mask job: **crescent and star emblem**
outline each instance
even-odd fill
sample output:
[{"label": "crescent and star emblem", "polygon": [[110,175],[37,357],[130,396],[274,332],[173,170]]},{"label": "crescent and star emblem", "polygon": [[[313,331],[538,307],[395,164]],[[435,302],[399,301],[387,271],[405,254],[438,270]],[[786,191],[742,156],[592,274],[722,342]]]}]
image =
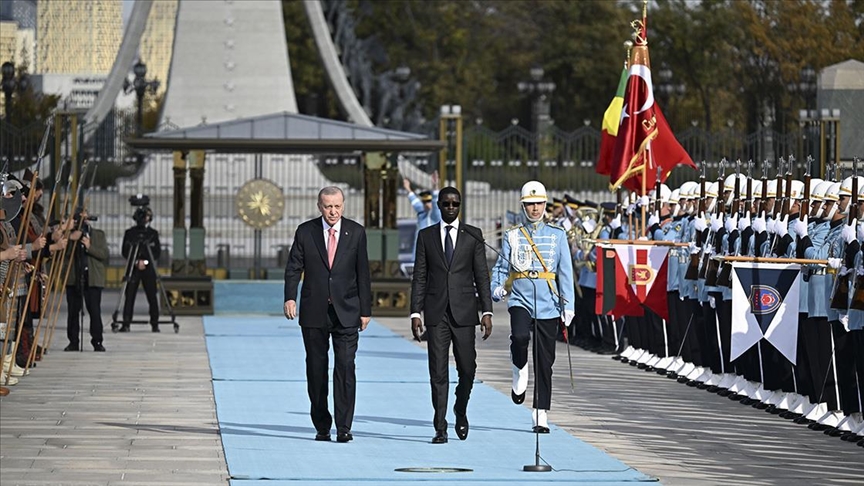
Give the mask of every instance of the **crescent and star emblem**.
[{"label": "crescent and star emblem", "polygon": [[[647,95],[645,101],[640,109],[632,114],[637,115],[644,112],[653,107],[654,103],[653,86],[650,68],[647,66],[639,64],[631,65],[629,76],[638,76],[645,82]],[[618,125],[623,124],[624,119],[630,117],[628,106],[626,103],[621,112],[621,117]]]}]

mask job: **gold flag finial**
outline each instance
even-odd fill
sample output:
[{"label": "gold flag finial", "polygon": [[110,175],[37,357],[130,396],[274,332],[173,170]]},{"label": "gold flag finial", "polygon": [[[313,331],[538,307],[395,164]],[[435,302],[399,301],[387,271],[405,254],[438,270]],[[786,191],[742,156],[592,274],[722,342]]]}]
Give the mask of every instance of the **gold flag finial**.
[{"label": "gold flag finial", "polygon": [[629,69],[630,58],[634,43],[630,40],[626,40],[623,44],[626,52],[626,56],[625,58],[624,65],[625,69]]}]

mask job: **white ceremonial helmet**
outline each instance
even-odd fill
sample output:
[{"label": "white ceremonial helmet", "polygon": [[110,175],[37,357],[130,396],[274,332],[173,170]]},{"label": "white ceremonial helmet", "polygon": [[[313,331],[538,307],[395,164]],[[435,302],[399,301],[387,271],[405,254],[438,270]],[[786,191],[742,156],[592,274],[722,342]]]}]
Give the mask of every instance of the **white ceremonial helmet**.
[{"label": "white ceremonial helmet", "polygon": [[[853,180],[851,176],[843,180],[840,187],[839,194],[841,196],[852,196],[852,184]],[[857,176],[858,182],[858,189],[860,194],[862,185],[864,187],[864,177],[860,176]]]},{"label": "white ceremonial helmet", "polygon": [[815,190],[820,184],[824,182],[822,179],[816,178],[812,178],[810,181],[810,197],[811,201],[815,199],[817,200],[821,200],[821,198],[824,194],[825,193],[820,194],[818,199],[814,196],[816,191]]},{"label": "white ceremonial helmet", "polygon": [[698,192],[699,184],[693,181],[686,181],[680,186],[679,190],[680,198],[683,199],[687,199],[695,197],[698,197]]},{"label": "white ceremonial helmet", "polygon": [[[732,174],[727,176],[724,182],[723,192],[730,191],[734,191],[735,185],[736,174]],[[737,175],[739,182],[739,187],[746,187],[747,177],[743,174],[739,174]]]},{"label": "white ceremonial helmet", "polygon": [[819,202],[819,206],[815,215],[816,218],[821,218],[823,215],[824,205],[826,200],[825,196],[828,189],[833,183],[830,181],[822,181],[816,186],[811,191],[811,200]]},{"label": "white ceremonial helmet", "polygon": [[828,188],[825,193],[824,198],[824,202],[830,201],[834,202],[833,206],[829,212],[825,217],[829,220],[831,220],[837,212],[839,208],[839,194],[841,186],[841,183],[837,182],[833,182]]},{"label": "white ceremonial helmet", "polygon": [[718,184],[715,180],[715,182],[711,182],[711,183],[706,185],[706,197],[717,197],[718,195]]},{"label": "white ceremonial helmet", "polygon": [[837,182],[831,182],[827,188],[824,195],[824,201],[839,201],[839,197],[841,185],[841,183]]},{"label": "white ceremonial helmet", "polygon": [[676,190],[672,190],[669,196],[668,200],[670,204],[675,204],[675,205],[679,204],[681,198],[680,189],[674,189]]},{"label": "white ceremonial helmet", "polygon": [[541,183],[537,181],[529,181],[522,186],[521,193],[521,203],[532,202],[548,202],[547,194],[545,186]]},{"label": "white ceremonial helmet", "polygon": [[822,201],[825,199],[826,192],[833,183],[830,181],[820,181],[818,185],[817,185],[811,189],[811,199]]},{"label": "white ceremonial helmet", "polygon": [[762,181],[757,179],[754,179],[752,185],[752,195],[754,199],[761,199],[762,193]]},{"label": "white ceremonial helmet", "polygon": [[799,200],[803,199],[804,185],[803,181],[793,180],[791,182],[791,187],[790,196],[792,200]]},{"label": "white ceremonial helmet", "polygon": [[660,202],[663,203],[671,203],[670,199],[672,192],[669,187],[665,184],[661,184],[660,189]]},{"label": "white ceremonial helmet", "polygon": [[777,197],[777,181],[776,179],[772,179],[767,181],[767,185],[766,196],[768,198]]}]

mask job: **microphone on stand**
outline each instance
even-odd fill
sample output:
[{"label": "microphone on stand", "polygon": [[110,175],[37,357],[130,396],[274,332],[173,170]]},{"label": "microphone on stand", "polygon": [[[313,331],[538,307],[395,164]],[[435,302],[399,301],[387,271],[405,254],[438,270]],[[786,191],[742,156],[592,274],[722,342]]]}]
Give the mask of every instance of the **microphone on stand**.
[{"label": "microphone on stand", "polygon": [[[538,399],[537,378],[536,380],[537,366],[537,358],[538,354],[536,349],[538,326],[536,314],[536,302],[537,288],[535,278],[529,278],[534,289],[534,308],[532,314],[533,325],[532,340],[532,344],[534,360],[534,371],[535,375],[533,397],[535,404]],[[523,471],[528,472],[549,472],[553,470],[550,464],[541,464],[540,448],[539,444],[540,426],[534,426],[535,440],[535,464],[523,465]],[[484,245],[509,264],[511,268],[516,269],[517,268],[508,257],[487,243],[481,234],[476,234],[470,229],[465,228],[464,225],[460,227],[460,232],[467,234]],[[539,409],[535,409],[536,414],[539,422]],[[564,298],[559,296],[562,303],[565,302]],[[571,378],[572,376],[572,362],[571,364]]]}]

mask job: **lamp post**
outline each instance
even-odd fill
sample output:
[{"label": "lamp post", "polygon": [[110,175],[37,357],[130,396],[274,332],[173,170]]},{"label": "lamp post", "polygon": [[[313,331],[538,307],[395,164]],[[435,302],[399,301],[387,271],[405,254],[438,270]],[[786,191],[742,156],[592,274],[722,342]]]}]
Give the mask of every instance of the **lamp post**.
[{"label": "lamp post", "polygon": [[539,160],[542,153],[541,146],[543,142],[547,137],[549,128],[552,126],[552,120],[550,116],[550,98],[556,87],[554,82],[544,80],[544,68],[535,66],[531,68],[529,72],[530,76],[528,80],[517,83],[517,88],[521,94],[526,94],[532,97],[532,129],[536,134],[535,159]]},{"label": "lamp post", "polygon": [[811,66],[807,65],[800,70],[798,82],[787,83],[787,88],[790,92],[799,94],[804,102],[804,109],[799,110],[798,121],[801,132],[800,152],[803,160],[808,155],[818,156],[820,161],[820,170],[818,176],[824,175],[824,169],[825,158],[822,153],[822,139],[823,125],[820,119],[820,114],[816,108],[816,97],[817,87],[816,83],[817,73]]},{"label": "lamp post", "polygon": [[0,81],[0,87],[4,94],[4,112],[7,122],[10,121],[11,105],[13,92],[17,91],[22,92],[26,90],[29,86],[29,78],[26,73],[19,72],[17,80],[15,74],[16,69],[13,63],[6,61],[0,67],[0,75],[2,75],[2,81]]},{"label": "lamp post", "polygon": [[136,119],[136,136],[140,136],[143,131],[143,102],[145,94],[148,90],[152,93],[156,92],[160,84],[158,80],[146,80],[146,75],[147,71],[146,64],[139,59],[133,67],[134,78],[131,82],[125,78],[123,87],[125,94],[134,91],[136,95],[137,108]]}]

